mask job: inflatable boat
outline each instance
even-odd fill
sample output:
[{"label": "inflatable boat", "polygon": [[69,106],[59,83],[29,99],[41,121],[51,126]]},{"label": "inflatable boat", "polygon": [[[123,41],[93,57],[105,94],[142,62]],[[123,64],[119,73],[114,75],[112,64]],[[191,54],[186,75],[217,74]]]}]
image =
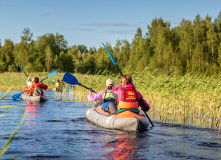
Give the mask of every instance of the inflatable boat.
[{"label": "inflatable boat", "polygon": [[148,129],[149,123],[148,119],[143,115],[133,112],[129,110],[115,114],[111,114],[111,115],[107,112],[103,110],[101,106],[96,106],[98,107],[92,107],[87,110],[86,115],[87,120],[101,127],[108,129],[120,130],[133,131],[143,131]]},{"label": "inflatable boat", "polygon": [[41,102],[48,101],[48,98],[47,97],[37,96],[29,96],[23,93],[22,93],[20,97],[21,100],[28,101]]},{"label": "inflatable boat", "polygon": [[61,88],[53,88],[52,91],[57,92],[62,92],[63,89]]}]

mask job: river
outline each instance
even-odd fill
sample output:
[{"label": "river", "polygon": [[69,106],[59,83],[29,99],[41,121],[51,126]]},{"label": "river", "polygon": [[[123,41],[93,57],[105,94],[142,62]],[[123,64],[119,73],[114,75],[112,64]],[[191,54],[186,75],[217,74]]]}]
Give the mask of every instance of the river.
[{"label": "river", "polygon": [[[54,92],[46,90],[45,94],[49,99],[49,101],[42,103],[27,102],[19,100],[12,100],[12,95],[20,92],[11,90],[6,97],[0,103],[0,150],[3,147],[10,135],[18,125],[25,111],[27,111],[26,119],[16,135],[12,141],[10,146],[1,159],[9,159],[21,154],[17,159],[25,160],[36,159],[111,159],[178,159],[204,159],[208,160],[221,159],[221,135],[214,129],[204,128],[165,123],[152,119],[155,126],[150,128],[146,131],[140,133],[111,130],[104,129],[92,124],[86,120],[86,111],[90,106],[84,102],[68,101],[63,101],[57,98]],[[6,92],[0,91],[0,97]]]}]

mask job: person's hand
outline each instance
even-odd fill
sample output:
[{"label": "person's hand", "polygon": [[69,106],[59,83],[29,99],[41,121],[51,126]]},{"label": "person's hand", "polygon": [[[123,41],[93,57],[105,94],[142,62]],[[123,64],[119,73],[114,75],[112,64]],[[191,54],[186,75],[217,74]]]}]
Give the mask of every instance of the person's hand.
[{"label": "person's hand", "polygon": [[28,81],[32,78],[28,77],[27,81]]},{"label": "person's hand", "polygon": [[92,94],[92,88],[89,88],[89,94]]},{"label": "person's hand", "polygon": [[42,81],[39,82],[42,84]]}]

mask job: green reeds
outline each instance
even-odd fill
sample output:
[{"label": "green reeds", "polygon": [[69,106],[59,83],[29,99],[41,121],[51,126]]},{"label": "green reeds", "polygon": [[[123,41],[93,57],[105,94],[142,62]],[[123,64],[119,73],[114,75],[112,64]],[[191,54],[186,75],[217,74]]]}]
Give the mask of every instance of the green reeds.
[{"label": "green reeds", "polygon": [[11,86],[1,98],[0,101],[6,96],[12,87]]},{"label": "green reeds", "polygon": [[[12,141],[12,140],[15,136],[22,125],[26,117],[26,112],[25,112],[22,117],[20,122],[19,123],[19,124],[14,131],[10,136],[5,144],[2,149],[0,153],[0,158],[1,158],[9,147]],[[15,158],[19,157],[21,154],[20,154],[15,157]]]},{"label": "green reeds", "polygon": [[[220,110],[221,98],[221,83],[220,78],[208,77],[204,75],[195,75],[187,74],[181,77],[172,75],[164,74],[160,74],[156,71],[152,72],[146,69],[140,74],[136,73],[132,73],[133,82],[137,90],[143,95],[145,100],[150,104],[151,108],[149,112],[151,118],[157,119],[166,122],[200,126],[203,127],[214,127],[218,129],[220,128],[221,118]],[[85,75],[75,74],[75,76],[78,80],[78,81],[87,86],[98,92],[104,89],[105,85],[106,79],[110,78],[114,80],[115,84],[116,85],[120,83],[121,77],[120,75],[91,75]],[[87,97],[89,92],[84,88],[80,86],[76,86],[76,95],[82,100],[88,102]]]}]

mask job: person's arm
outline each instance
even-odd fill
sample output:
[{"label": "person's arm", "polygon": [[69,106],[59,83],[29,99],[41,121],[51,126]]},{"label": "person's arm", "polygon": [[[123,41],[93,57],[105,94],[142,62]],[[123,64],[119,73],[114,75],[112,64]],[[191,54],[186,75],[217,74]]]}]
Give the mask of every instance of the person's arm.
[{"label": "person's arm", "polygon": [[40,87],[45,90],[47,90],[48,86],[42,83],[42,81],[40,81],[40,84],[41,82]]},{"label": "person's arm", "polygon": [[149,104],[145,101],[147,100],[144,100],[142,95],[138,92],[137,91],[139,103],[140,107],[145,111],[148,111],[150,108]]},{"label": "person's arm", "polygon": [[116,86],[111,90],[113,93],[117,93],[119,89],[122,89],[120,88],[122,84],[120,84]]},{"label": "person's arm", "polygon": [[88,98],[89,101],[96,101],[102,99],[102,96],[104,91],[105,90],[101,91],[100,92],[95,94],[94,96],[90,90],[90,92]]},{"label": "person's arm", "polygon": [[29,83],[30,77],[28,77],[27,82],[26,82],[29,87],[32,83],[31,80]]}]

